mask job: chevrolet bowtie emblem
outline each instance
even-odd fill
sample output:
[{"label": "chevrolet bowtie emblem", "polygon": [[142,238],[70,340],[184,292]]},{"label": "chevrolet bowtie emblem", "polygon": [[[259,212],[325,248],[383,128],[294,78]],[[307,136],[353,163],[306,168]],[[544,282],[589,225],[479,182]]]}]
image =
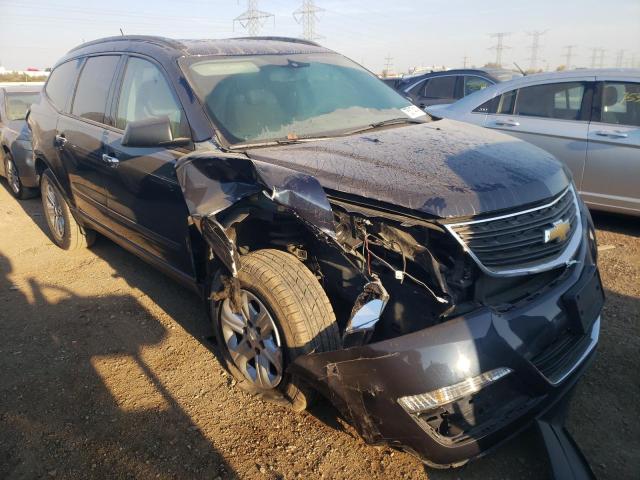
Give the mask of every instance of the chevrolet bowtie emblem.
[{"label": "chevrolet bowtie emblem", "polygon": [[563,241],[567,239],[571,229],[571,225],[569,221],[563,220],[559,220],[553,223],[552,227],[544,230],[544,242],[545,244],[556,240]]}]

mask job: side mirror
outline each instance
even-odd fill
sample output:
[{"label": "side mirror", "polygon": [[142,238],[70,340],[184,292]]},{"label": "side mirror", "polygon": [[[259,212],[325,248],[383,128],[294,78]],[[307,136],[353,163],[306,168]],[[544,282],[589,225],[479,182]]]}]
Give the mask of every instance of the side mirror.
[{"label": "side mirror", "polygon": [[190,143],[190,139],[186,138],[178,138],[174,139],[171,130],[171,123],[167,116],[161,117],[152,117],[141,120],[133,121],[129,122],[125,129],[122,141],[122,146],[131,147],[160,147],[183,146]]}]

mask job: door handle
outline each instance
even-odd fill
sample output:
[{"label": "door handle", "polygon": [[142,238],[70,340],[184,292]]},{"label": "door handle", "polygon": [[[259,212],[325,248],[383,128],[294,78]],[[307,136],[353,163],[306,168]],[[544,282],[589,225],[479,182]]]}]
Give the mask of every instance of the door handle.
[{"label": "door handle", "polygon": [[614,138],[628,138],[628,134],[620,132],[604,131],[595,131],[596,135]]},{"label": "door handle", "polygon": [[495,123],[495,125],[502,126],[518,126],[521,124],[520,123],[514,120],[496,120]]},{"label": "door handle", "polygon": [[114,168],[118,166],[119,162],[117,158],[110,156],[106,154],[103,154],[102,157],[103,162],[105,162],[109,167]]},{"label": "door handle", "polygon": [[62,134],[56,134],[55,137],[55,146],[61,149],[62,148],[64,147],[67,142],[67,141],[66,137]]}]

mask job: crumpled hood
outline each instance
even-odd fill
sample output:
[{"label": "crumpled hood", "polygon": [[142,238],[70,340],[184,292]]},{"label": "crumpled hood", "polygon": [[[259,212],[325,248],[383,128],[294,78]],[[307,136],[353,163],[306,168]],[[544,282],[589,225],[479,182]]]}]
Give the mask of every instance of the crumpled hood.
[{"label": "crumpled hood", "polygon": [[418,211],[429,215],[446,218],[471,216],[514,207],[546,199],[559,193],[570,183],[562,165],[552,156],[539,148],[509,136],[451,120],[442,120],[424,124],[383,130],[328,140],[251,150],[246,152],[251,158],[289,168],[314,176],[324,188]]}]

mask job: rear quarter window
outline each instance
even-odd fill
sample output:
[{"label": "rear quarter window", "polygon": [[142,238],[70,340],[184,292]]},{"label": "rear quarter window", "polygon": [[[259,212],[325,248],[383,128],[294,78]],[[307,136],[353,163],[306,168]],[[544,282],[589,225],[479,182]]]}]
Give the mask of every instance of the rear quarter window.
[{"label": "rear quarter window", "polygon": [[81,59],[76,59],[64,63],[55,68],[50,75],[44,90],[47,96],[57,109],[61,111],[67,111],[68,104],[74,88],[77,74],[81,64]]}]

